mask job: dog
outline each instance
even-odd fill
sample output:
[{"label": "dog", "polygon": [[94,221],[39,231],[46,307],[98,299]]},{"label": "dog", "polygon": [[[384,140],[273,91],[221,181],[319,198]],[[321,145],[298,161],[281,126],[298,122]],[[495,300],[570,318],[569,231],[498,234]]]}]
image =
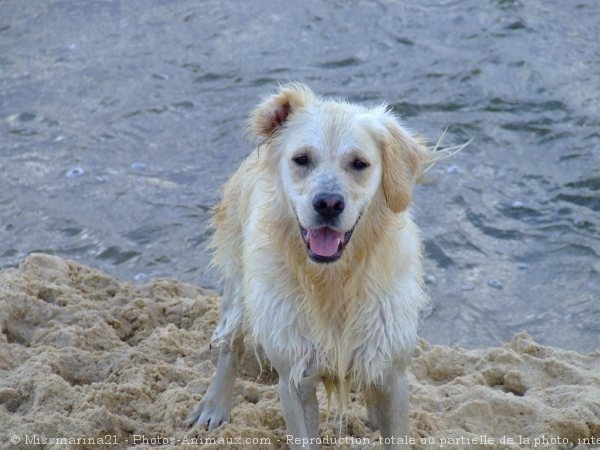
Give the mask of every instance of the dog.
[{"label": "dog", "polygon": [[407,131],[386,105],[371,108],[316,96],[306,85],[292,82],[268,98],[251,113],[247,128],[260,143],[223,187],[222,199],[215,208],[212,223],[213,262],[221,271],[224,287],[219,320],[211,342],[221,348],[215,377],[189,422],[213,429],[230,419],[233,387],[246,340],[261,346],[279,377],[279,393],[287,430],[293,438],[292,447],[319,448],[319,410],[316,393],[318,382],[337,389],[340,405],[347,404],[349,388],[364,390],[370,426],[379,428],[387,448],[409,447],[403,439],[409,435],[409,396],[406,372],[416,340],[419,311],[426,305],[422,276],[422,247],[420,233],[409,212],[413,184],[431,158],[423,139]]}]

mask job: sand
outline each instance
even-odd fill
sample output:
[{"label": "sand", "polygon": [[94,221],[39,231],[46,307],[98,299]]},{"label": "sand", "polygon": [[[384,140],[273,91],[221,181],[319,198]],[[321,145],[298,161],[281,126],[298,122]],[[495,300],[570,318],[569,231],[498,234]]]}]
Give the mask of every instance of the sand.
[{"label": "sand", "polygon": [[[4,269],[0,274],[0,448],[91,448],[126,448],[141,443],[138,448],[150,448],[154,443],[169,442],[160,448],[188,448],[192,438],[229,438],[229,443],[205,446],[209,448],[287,448],[285,429],[276,389],[277,375],[266,366],[261,371],[253,352],[248,352],[233,395],[236,399],[231,422],[210,433],[200,429],[183,427],[183,421],[202,397],[215,370],[216,351],[209,348],[209,339],[218,318],[218,295],[174,280],[153,280],[143,286],[120,282],[94,269],[53,256],[34,254],[26,258],[17,269]],[[600,448],[600,351],[585,355],[536,344],[526,333],[520,333],[500,348],[469,350],[419,343],[411,368],[411,435],[416,449],[442,448],[453,449]],[[350,435],[354,438],[378,442],[379,433],[370,429],[360,393],[352,393],[352,407],[341,426],[333,413],[326,421],[327,403],[321,390],[322,439]],[[271,445],[235,443],[234,438],[270,439]],[[91,439],[106,437],[109,446],[91,445]],[[325,448],[351,448],[349,442]],[[15,434],[20,441],[16,446],[10,440]],[[585,439],[596,445],[577,444]]]}]

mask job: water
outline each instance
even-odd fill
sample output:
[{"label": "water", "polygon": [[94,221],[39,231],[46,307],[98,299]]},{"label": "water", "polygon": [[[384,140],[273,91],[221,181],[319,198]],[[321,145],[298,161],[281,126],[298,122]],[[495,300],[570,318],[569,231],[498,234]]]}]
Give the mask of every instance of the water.
[{"label": "water", "polygon": [[0,267],[14,266],[30,251],[43,251],[82,261],[124,280],[144,281],[151,277],[173,277],[217,289],[216,274],[207,270],[206,221],[219,187],[251,149],[241,130],[248,113],[279,81],[303,80],[320,94],[339,96],[364,104],[392,103],[407,125],[435,141],[447,126],[447,145],[476,138],[466,150],[429,171],[427,183],[416,188],[416,215],[426,237],[428,288],[432,301],[421,334],[439,344],[473,346],[496,345],[523,328],[543,343],[584,351],[598,349],[600,340],[600,6],[595,0],[540,2],[489,0],[405,2],[382,1],[230,2],[183,0],[114,1],[4,0],[0,2]]}]

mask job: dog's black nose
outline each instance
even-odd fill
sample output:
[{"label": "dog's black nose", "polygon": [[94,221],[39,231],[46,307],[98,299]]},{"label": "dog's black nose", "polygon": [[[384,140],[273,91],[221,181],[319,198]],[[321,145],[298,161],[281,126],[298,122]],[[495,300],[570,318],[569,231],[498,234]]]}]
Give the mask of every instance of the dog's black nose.
[{"label": "dog's black nose", "polygon": [[336,217],[344,210],[345,206],[344,198],[340,194],[320,193],[315,196],[313,200],[313,206],[316,212],[325,219],[332,219]]}]

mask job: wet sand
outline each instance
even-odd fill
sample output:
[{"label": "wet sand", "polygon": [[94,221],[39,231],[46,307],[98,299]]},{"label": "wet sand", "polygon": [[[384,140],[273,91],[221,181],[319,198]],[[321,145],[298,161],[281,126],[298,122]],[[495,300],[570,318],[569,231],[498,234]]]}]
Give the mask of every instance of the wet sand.
[{"label": "wet sand", "polygon": [[[107,436],[115,449],[146,442],[138,448],[150,448],[152,443],[169,442],[160,448],[191,448],[176,440],[199,438],[262,438],[270,440],[271,445],[225,444],[217,448],[286,448],[286,435],[276,387],[277,377],[263,360],[262,373],[253,352],[247,352],[241,375],[235,387],[232,421],[211,433],[181,425],[203,396],[215,370],[216,352],[209,347],[209,339],[218,318],[218,295],[175,280],[155,279],[143,285],[120,282],[97,270],[53,256],[34,254],[23,260],[18,268],[0,271],[0,448],[65,448],[51,438],[81,439],[68,448],[100,448],[82,440]],[[471,350],[432,345],[422,340],[415,352],[411,370],[411,438],[416,439],[413,448],[480,449],[548,449],[600,447],[600,352],[582,354],[539,345],[523,332],[501,347]],[[353,393],[351,407],[340,428],[333,404],[329,419],[325,394],[321,390],[321,438],[352,437],[377,443],[380,434],[370,428],[360,393]],[[9,440],[16,434],[21,441],[12,447]],[[577,444],[585,439],[596,441],[596,445]],[[325,446],[329,448],[350,448],[346,444]]]}]

